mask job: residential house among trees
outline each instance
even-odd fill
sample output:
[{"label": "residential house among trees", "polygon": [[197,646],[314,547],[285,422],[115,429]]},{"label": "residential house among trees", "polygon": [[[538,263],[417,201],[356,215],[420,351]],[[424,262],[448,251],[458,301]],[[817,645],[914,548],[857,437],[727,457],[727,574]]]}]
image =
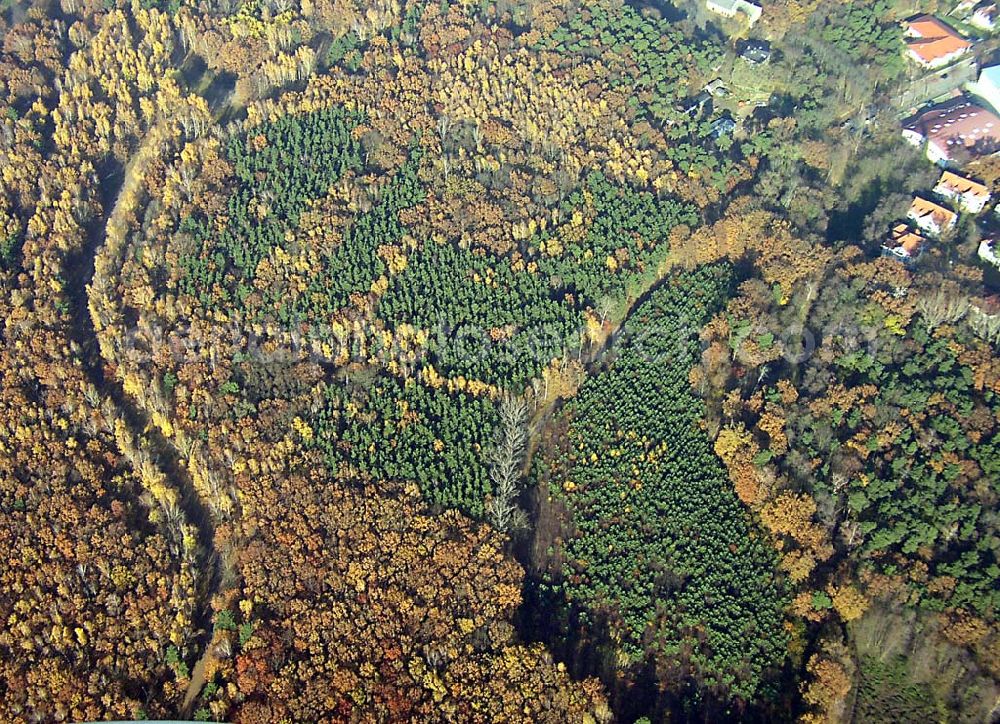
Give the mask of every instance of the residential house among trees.
[{"label": "residential house among trees", "polygon": [[998,8],[996,3],[992,2],[987,2],[979,5],[972,14],[969,20],[970,24],[982,30],[991,31],[995,28],[998,17]]},{"label": "residential house among trees", "polygon": [[728,96],[729,92],[721,78],[716,78],[704,86],[704,91],[715,97],[723,97]]},{"label": "residential house among trees", "polygon": [[923,15],[906,22],[905,35],[908,55],[916,62],[924,67],[937,68],[949,64],[971,50],[972,44],[942,21],[932,15]]},{"label": "residential house among trees", "polygon": [[1000,269],[1000,259],[997,255],[995,240],[991,239],[983,239],[980,243],[978,249],[978,256],[983,260]]},{"label": "residential house among trees", "polygon": [[706,5],[708,10],[717,14],[730,18],[735,17],[738,13],[742,13],[747,19],[751,28],[759,19],[762,13],[762,7],[746,0],[707,0]]},{"label": "residential house among trees", "polygon": [[682,112],[693,117],[701,113],[705,106],[712,98],[712,94],[705,90],[703,90],[694,97],[678,104],[677,109]]},{"label": "residential house among trees", "polygon": [[939,197],[953,201],[963,210],[969,213],[977,214],[981,212],[990,201],[991,194],[987,186],[947,170],[942,173],[942,175],[933,191]]},{"label": "residential house among trees", "polygon": [[927,145],[926,155],[932,162],[944,165],[955,160],[964,153],[976,156],[990,155],[1000,149],[1000,118],[993,112],[973,103],[965,96],[927,110],[904,123],[902,136],[915,146]]},{"label": "residential house among trees", "polygon": [[907,218],[914,222],[920,229],[929,234],[937,236],[953,228],[957,221],[957,214],[953,211],[926,199],[915,196],[908,211]]},{"label": "residential house among trees", "polygon": [[927,242],[926,237],[911,229],[907,224],[900,222],[893,227],[888,237],[881,247],[883,256],[896,259],[907,265],[914,263],[920,256]]},{"label": "residential house among trees", "polygon": [[744,41],[738,46],[739,53],[741,58],[755,64],[759,64],[767,62],[770,58],[771,54],[771,47],[769,42],[762,40],[753,39]]},{"label": "residential house among trees", "polygon": [[712,122],[711,127],[711,133],[713,137],[717,139],[730,134],[736,129],[737,125],[731,117],[723,116]]}]

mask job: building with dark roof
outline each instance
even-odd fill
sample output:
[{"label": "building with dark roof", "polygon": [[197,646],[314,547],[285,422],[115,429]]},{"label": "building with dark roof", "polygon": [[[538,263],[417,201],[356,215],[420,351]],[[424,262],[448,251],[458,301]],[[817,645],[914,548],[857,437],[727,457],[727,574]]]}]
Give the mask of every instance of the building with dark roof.
[{"label": "building with dark roof", "polygon": [[731,134],[736,128],[736,124],[734,120],[728,116],[724,116],[717,119],[711,123],[711,132],[714,138],[718,139],[723,136]]},{"label": "building with dark roof", "polygon": [[738,49],[741,58],[755,64],[760,64],[768,61],[771,56],[771,46],[769,42],[762,40],[746,40],[741,43]]}]

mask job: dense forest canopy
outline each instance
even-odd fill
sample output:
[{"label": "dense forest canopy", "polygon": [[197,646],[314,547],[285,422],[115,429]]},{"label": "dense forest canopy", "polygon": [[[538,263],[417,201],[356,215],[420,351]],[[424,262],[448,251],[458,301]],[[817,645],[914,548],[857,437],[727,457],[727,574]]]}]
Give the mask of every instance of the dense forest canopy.
[{"label": "dense forest canopy", "polygon": [[[940,173],[898,133],[909,99],[961,72],[921,69],[907,53],[903,22],[919,12],[946,17],[973,47],[961,62],[988,64],[1000,43],[956,2],[778,0],[728,18],[700,0],[653,3],[503,0],[81,1],[38,0],[4,7],[0,53],[0,533],[9,552],[0,568],[0,720],[17,722],[159,718],[229,721],[987,721],[1000,693],[998,482],[1000,478],[1000,272],[978,253],[1000,229],[994,209],[964,214],[909,264],[881,253],[914,194],[930,195]],[[997,192],[1000,166],[987,154],[956,169]]]},{"label": "dense forest canopy", "polygon": [[677,278],[668,277],[630,317],[610,368],[588,378],[565,410],[566,428],[547,454],[536,459],[540,478],[550,487],[551,504],[568,508],[567,531],[553,548],[562,566],[546,573],[540,589],[577,614],[578,624],[589,629],[605,618],[622,662],[639,663],[650,655],[664,680],[690,670],[698,687],[751,701],[767,673],[780,668],[786,637],[782,624],[783,584],[776,579],[774,553],[752,534],[746,512],[725,479],[725,471],[699,426],[700,404],[691,392],[686,373],[693,362],[692,336],[727,294],[731,274],[724,265],[713,265]]}]

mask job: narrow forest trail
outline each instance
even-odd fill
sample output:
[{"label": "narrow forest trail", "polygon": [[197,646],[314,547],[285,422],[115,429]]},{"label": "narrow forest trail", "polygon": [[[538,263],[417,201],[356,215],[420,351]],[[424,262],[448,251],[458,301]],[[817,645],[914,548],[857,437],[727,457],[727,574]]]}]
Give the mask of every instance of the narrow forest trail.
[{"label": "narrow forest trail", "polygon": [[[565,394],[568,390],[560,390],[551,395],[547,395],[531,414],[529,420],[529,433],[522,472],[525,479],[529,478],[532,458],[541,445],[546,426],[568,401],[575,397],[579,384],[598,373],[606,364],[613,349],[627,323],[635,310],[643,304],[671,275],[678,268],[684,267],[675,250],[670,250],[657,268],[655,277],[646,287],[626,299],[616,321],[609,321],[610,329],[575,360],[581,365],[579,380],[568,386],[570,394]],[[530,493],[530,486],[526,486],[524,494]],[[707,218],[701,222],[707,224]],[[529,511],[534,506],[528,506]]]},{"label": "narrow forest trail", "polygon": [[[211,515],[195,491],[192,479],[176,448],[151,422],[150,415],[126,393],[120,380],[108,374],[108,365],[114,363],[102,355],[94,321],[90,311],[96,258],[105,243],[109,221],[121,213],[121,201],[137,189],[143,176],[143,169],[137,160],[145,157],[138,151],[124,168],[120,167],[100,178],[105,199],[105,214],[93,220],[87,229],[87,238],[80,250],[67,257],[64,269],[66,288],[71,304],[70,314],[72,322],[70,336],[77,348],[80,362],[89,380],[104,399],[109,399],[134,440],[146,440],[149,457],[179,496],[179,506],[186,521],[197,530],[197,602],[192,626],[206,642],[211,630],[211,611],[209,603],[220,579],[219,559],[214,544],[214,524]],[[103,185],[116,176],[123,177],[109,188]],[[203,648],[204,642],[196,641],[191,644]],[[142,143],[151,143],[148,135]]]},{"label": "narrow forest trail", "polygon": [[[100,177],[104,213],[88,225],[86,239],[79,251],[67,257],[64,269],[72,323],[70,335],[78,350],[81,364],[90,381],[104,398],[110,400],[134,440],[145,441],[151,460],[179,496],[179,506],[187,523],[197,531],[196,583],[196,606],[191,624],[196,636],[187,644],[199,652],[179,714],[187,717],[192,703],[202,687],[212,633],[212,616],[211,601],[222,582],[221,560],[215,545],[215,523],[213,515],[197,491],[190,472],[177,447],[152,421],[152,413],[126,392],[120,379],[106,372],[120,363],[102,354],[95,309],[102,308],[98,296],[113,286],[94,284],[96,261],[107,245],[109,228],[127,228],[126,218],[133,210],[125,208],[126,201],[137,198],[144,180],[147,163],[157,158],[161,138],[151,130],[144,137],[126,165],[117,167]],[[233,94],[231,90],[211,104],[212,118],[217,121],[234,111]]]},{"label": "narrow forest trail", "polygon": [[202,653],[191,672],[190,682],[181,705],[180,715],[186,718],[190,717],[192,707],[196,698],[206,682],[205,673],[210,656],[210,645],[205,647]]}]

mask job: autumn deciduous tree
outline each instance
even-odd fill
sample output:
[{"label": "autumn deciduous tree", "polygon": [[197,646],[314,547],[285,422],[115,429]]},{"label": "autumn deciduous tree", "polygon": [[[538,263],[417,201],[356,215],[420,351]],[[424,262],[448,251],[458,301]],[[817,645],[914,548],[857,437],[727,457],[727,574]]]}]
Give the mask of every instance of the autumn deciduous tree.
[{"label": "autumn deciduous tree", "polygon": [[741,427],[727,427],[720,431],[714,443],[715,452],[726,466],[737,494],[743,503],[752,507],[759,505],[765,498],[765,492],[761,490],[761,483],[754,460],[761,451],[753,437],[746,429]]},{"label": "autumn deciduous tree", "polygon": [[232,533],[246,542],[237,555],[242,584],[237,598],[254,602],[228,617],[242,632],[215,669],[217,681],[233,683],[240,695],[234,699],[227,686],[216,686],[204,704],[234,705],[235,721],[256,721],[267,712],[282,712],[296,720],[347,718],[431,719],[445,714],[457,720],[486,722],[524,718],[555,722],[589,716],[599,722],[610,717],[596,682],[574,683],[541,647],[517,644],[509,621],[520,600],[521,570],[504,556],[500,538],[486,526],[475,526],[454,511],[432,517],[418,498],[416,487],[387,483],[357,488],[316,477],[291,476],[284,479],[264,477],[243,481],[244,515]]},{"label": "autumn deciduous tree", "polygon": [[844,622],[849,622],[860,618],[865,612],[869,605],[869,600],[853,585],[849,584],[842,586],[832,586],[829,590],[833,603],[833,607]]},{"label": "autumn deciduous tree", "polygon": [[811,724],[830,723],[842,721],[847,697],[852,687],[851,677],[854,670],[849,653],[844,645],[830,644],[822,651],[812,655],[806,667],[812,677],[803,690],[803,699],[814,708],[804,716],[802,720]]}]

